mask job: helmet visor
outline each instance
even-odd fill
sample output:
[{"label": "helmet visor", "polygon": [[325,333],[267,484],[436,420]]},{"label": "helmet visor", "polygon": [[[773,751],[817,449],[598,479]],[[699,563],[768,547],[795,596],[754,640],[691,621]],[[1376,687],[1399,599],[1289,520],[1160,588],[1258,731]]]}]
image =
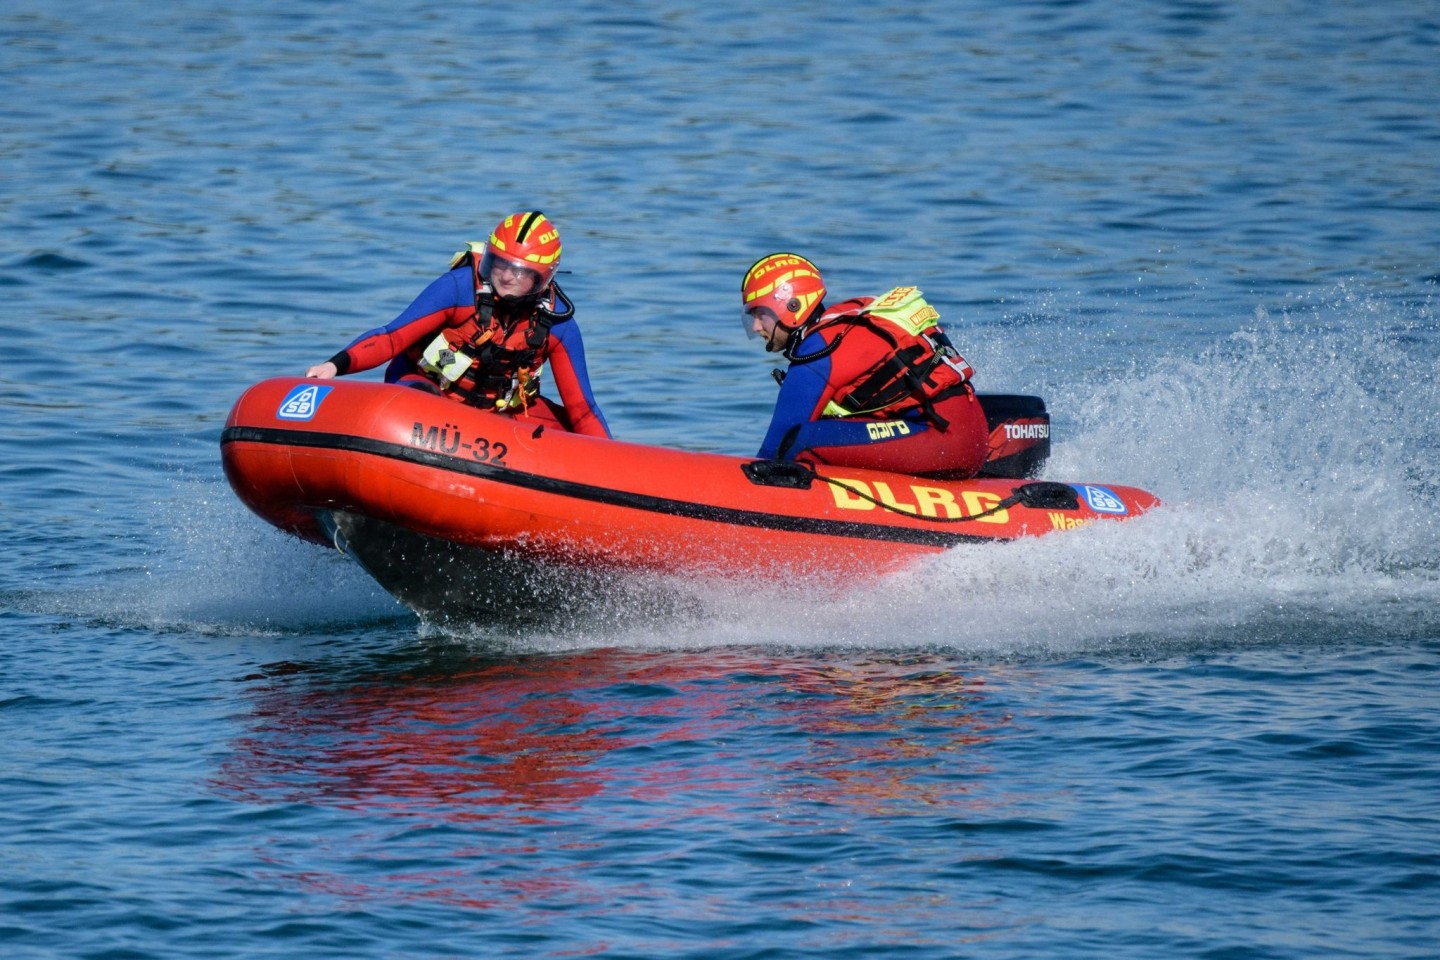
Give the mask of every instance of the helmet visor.
[{"label": "helmet visor", "polygon": [[749,340],[754,340],[760,335],[757,331],[759,316],[758,312],[752,312],[752,308],[746,308],[741,311],[740,318],[742,326]]},{"label": "helmet visor", "polygon": [[487,251],[482,258],[479,270],[481,278],[493,288],[498,295],[518,297],[531,295],[537,293],[543,285],[543,277],[539,272],[524,264],[498,256],[492,251]]},{"label": "helmet visor", "polygon": [[767,307],[759,306],[752,306],[742,313],[743,322],[748,338],[753,339],[759,338],[765,340],[767,352],[776,352],[782,349],[793,333],[793,329],[783,325],[774,311]]}]

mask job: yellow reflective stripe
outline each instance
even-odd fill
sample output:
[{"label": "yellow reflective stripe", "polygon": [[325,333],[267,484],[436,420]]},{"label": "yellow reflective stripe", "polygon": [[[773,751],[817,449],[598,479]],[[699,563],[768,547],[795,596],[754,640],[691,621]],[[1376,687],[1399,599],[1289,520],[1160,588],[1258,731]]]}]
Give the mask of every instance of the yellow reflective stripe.
[{"label": "yellow reflective stripe", "polygon": [[517,241],[524,243],[529,232],[537,222],[544,220],[543,214],[538,211],[527,212],[525,220],[517,231],[516,236]]},{"label": "yellow reflective stripe", "polygon": [[918,336],[926,330],[937,325],[940,316],[937,310],[926,301],[916,286],[896,287],[875,300],[865,311],[869,315],[893,324],[913,336]]},{"label": "yellow reflective stripe", "polygon": [[746,300],[746,303],[752,302],[772,293],[779,284],[786,282],[794,278],[797,272],[793,271],[783,275],[770,284],[755,291],[753,295]]},{"label": "yellow reflective stripe", "polygon": [[[792,269],[779,276],[767,285],[758,289],[743,301],[748,304],[772,293],[780,285],[802,276],[807,277],[820,277],[813,268],[806,264],[799,264]],[[819,294],[807,296],[812,304]],[[803,259],[797,257],[796,260]]]}]

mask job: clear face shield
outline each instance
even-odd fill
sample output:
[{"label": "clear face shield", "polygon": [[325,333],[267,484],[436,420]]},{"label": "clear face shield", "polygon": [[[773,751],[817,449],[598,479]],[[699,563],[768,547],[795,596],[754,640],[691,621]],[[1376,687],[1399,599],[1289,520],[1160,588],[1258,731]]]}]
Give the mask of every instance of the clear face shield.
[{"label": "clear face shield", "polygon": [[741,310],[740,321],[748,339],[753,340],[761,335],[756,329],[758,325],[757,319],[760,315],[760,308],[750,307],[746,307]]},{"label": "clear face shield", "polygon": [[499,297],[524,297],[538,293],[543,285],[543,278],[539,272],[529,267],[497,256],[491,251],[487,251],[482,258],[479,270],[481,278],[485,283],[489,284]]},{"label": "clear face shield", "polygon": [[765,307],[752,306],[742,310],[742,324],[750,340],[761,338],[765,340],[767,352],[777,352],[782,349],[792,331],[780,324],[778,316],[771,310]]}]

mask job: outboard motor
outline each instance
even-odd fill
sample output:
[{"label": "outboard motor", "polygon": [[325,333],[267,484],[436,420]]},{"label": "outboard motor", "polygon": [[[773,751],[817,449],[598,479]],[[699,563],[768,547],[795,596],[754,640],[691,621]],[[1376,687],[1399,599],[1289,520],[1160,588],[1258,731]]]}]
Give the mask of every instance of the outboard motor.
[{"label": "outboard motor", "polygon": [[979,477],[1011,479],[1036,478],[1041,473],[1050,453],[1050,419],[1043,399],[1035,396],[1000,394],[977,394],[989,426],[989,448],[986,461],[980,472]]}]

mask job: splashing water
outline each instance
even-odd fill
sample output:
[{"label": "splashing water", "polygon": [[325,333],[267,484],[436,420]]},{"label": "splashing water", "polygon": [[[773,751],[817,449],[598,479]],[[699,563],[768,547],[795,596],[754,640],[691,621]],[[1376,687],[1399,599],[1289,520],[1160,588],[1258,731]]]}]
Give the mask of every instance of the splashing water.
[{"label": "splashing water", "polygon": [[[615,646],[672,649],[751,644],[811,647],[940,648],[990,656],[1067,654],[1085,650],[1264,641],[1296,626],[1389,631],[1434,630],[1440,593],[1440,543],[1433,505],[1440,486],[1440,390],[1432,374],[1436,326],[1427,305],[1405,317],[1390,303],[1349,297],[1266,315],[1193,357],[1170,356],[1102,382],[1060,382],[1048,399],[1059,429],[1045,479],[1135,485],[1159,494],[1164,505],[1143,518],[1014,543],[956,550],[870,584],[673,582],[623,584],[608,615],[523,630],[478,629],[462,637],[523,652]],[[220,633],[289,631],[395,618],[402,611],[352,562],[266,528],[215,485],[186,482],[164,507],[161,540],[139,583],[51,597],[46,605],[72,613],[92,609],[127,621]],[[422,624],[421,636],[455,635]]]},{"label": "splashing water", "polygon": [[118,576],[101,586],[29,594],[21,604],[37,612],[86,617],[113,623],[210,634],[274,635],[353,623],[374,622],[402,615],[405,611],[359,568],[339,554],[275,531],[247,512],[221,484],[178,481],[156,507],[160,514],[153,527],[157,538],[150,557],[137,577]]},{"label": "splashing water", "polygon": [[1229,634],[1242,625],[1333,619],[1337,623],[1393,624],[1415,615],[1434,624],[1440,550],[1435,513],[1440,392],[1432,375],[1434,324],[1430,318],[1384,326],[1394,308],[1383,303],[1342,301],[1255,322],[1195,358],[1166,358],[1143,373],[1072,388],[1052,404],[1075,417],[1074,436],[1059,442],[1046,474],[1055,478],[1133,483],[1159,493],[1166,505],[1148,517],[1120,526],[1099,525],[1071,535],[1015,545],[980,564],[956,551],[933,566],[933,581],[914,590],[960,597],[951,606],[968,637],[1090,643],[1141,634],[1168,637]]}]

